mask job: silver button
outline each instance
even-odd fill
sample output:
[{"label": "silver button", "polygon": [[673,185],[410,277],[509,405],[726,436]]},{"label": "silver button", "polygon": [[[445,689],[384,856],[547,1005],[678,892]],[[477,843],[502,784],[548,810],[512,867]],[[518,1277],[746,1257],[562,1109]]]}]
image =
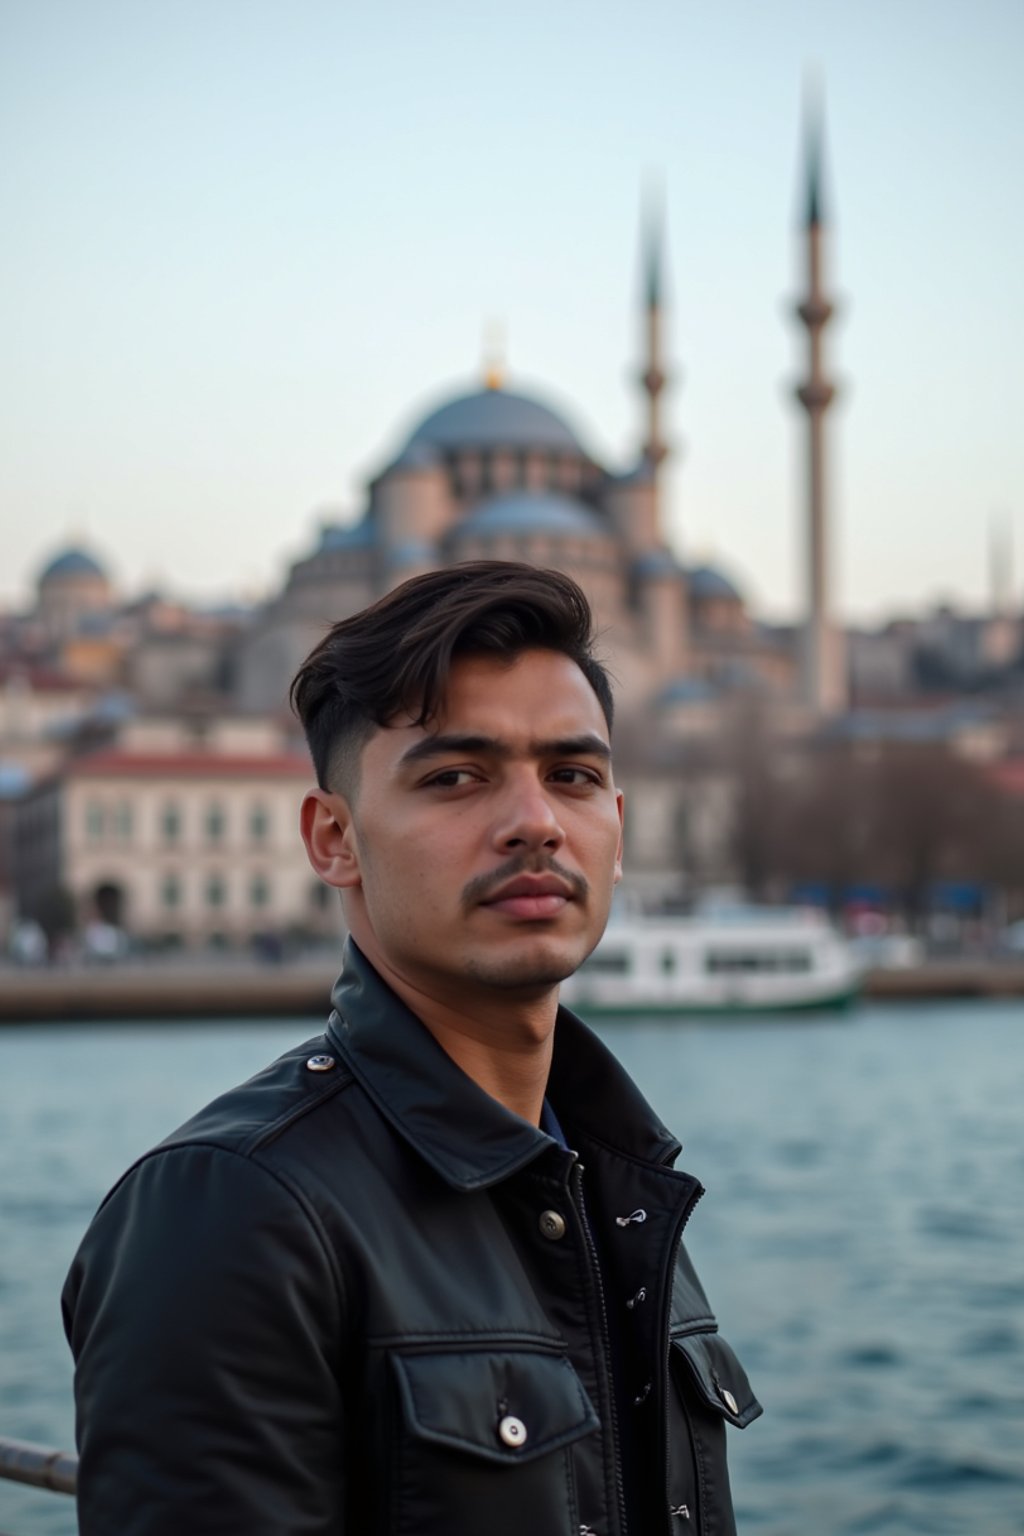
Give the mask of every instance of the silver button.
[{"label": "silver button", "polygon": [[539,1218],[539,1226],[542,1236],[551,1241],[557,1241],[563,1238],[566,1232],[566,1222],[560,1213],[554,1210],[545,1210]]},{"label": "silver button", "polygon": [[498,1428],[498,1434],[503,1443],[513,1449],[521,1448],[525,1444],[527,1437],[526,1425],[515,1415],[507,1415],[501,1419]]},{"label": "silver button", "polygon": [[307,1061],[306,1070],[313,1072],[325,1072],[334,1068],[335,1064],[335,1060],[332,1056],[324,1054],[311,1056]]},{"label": "silver button", "polygon": [[736,1399],[729,1390],[719,1386],[718,1391],[726,1407],[733,1415],[738,1416],[738,1405]]}]

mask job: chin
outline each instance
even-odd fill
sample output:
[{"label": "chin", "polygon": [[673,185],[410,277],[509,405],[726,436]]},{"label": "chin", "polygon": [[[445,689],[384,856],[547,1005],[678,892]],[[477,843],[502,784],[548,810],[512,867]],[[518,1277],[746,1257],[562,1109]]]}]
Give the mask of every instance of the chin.
[{"label": "chin", "polygon": [[539,940],[517,953],[498,954],[494,953],[473,956],[468,960],[467,971],[474,979],[500,990],[531,992],[546,991],[558,985],[576,970],[589,951],[577,945],[561,944]]}]

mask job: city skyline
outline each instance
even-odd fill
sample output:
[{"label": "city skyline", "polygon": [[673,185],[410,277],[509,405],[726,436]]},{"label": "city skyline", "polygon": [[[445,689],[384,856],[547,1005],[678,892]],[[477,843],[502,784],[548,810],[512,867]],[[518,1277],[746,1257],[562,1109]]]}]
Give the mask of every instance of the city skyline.
[{"label": "city skyline", "polygon": [[0,264],[9,354],[2,385],[3,606],[25,603],[38,570],[60,545],[83,537],[126,592],[156,584],[196,600],[269,594],[313,540],[319,516],[357,518],[364,484],[432,403],[478,384],[487,325],[505,328],[509,385],[552,402],[602,458],[625,465],[642,438],[640,188],[661,185],[668,216],[668,440],[686,449],[668,462],[668,522],[683,560],[721,562],[760,613],[793,618],[801,606],[801,421],[791,395],[798,373],[800,83],[811,58],[825,84],[828,280],[841,305],[827,343],[841,398],[831,414],[837,614],[846,621],[920,609],[943,597],[980,607],[990,596],[990,520],[1022,529],[1024,450],[1021,440],[1024,216],[1011,192],[1024,143],[1024,112],[1016,85],[1024,15],[1010,3],[869,5],[857,12],[785,2],[771,12],[733,2],[699,17],[693,5],[519,7],[512,27],[495,7],[443,6],[433,19],[402,3],[351,20],[332,5],[183,5],[164,15],[91,0],[79,6],[8,4],[3,17],[5,163],[0,188],[9,236]]}]

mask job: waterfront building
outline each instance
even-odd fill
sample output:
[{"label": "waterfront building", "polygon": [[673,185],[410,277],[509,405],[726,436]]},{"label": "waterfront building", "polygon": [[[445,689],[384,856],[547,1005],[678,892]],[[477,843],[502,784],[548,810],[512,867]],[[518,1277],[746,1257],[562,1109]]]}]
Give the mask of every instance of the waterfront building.
[{"label": "waterfront building", "polygon": [[15,860],[20,912],[30,915],[46,911],[59,892],[71,899],[79,928],[94,920],[127,930],[136,942],[149,947],[242,946],[259,939],[276,942],[290,936],[310,939],[338,933],[341,913],[331,893],[311,874],[297,830],[299,803],[313,776],[307,754],[288,747],[280,737],[273,746],[269,722],[221,723],[205,742],[184,740],[180,722],[144,722],[124,744],[68,760],[58,777],[36,784],[20,803]]}]

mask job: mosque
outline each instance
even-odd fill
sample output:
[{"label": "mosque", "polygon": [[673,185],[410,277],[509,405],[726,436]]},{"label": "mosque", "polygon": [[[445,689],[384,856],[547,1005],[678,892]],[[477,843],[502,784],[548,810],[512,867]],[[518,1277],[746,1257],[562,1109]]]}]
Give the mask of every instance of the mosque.
[{"label": "mosque", "polygon": [[[592,604],[614,676],[622,713],[651,721],[691,699],[702,703],[740,689],[794,696],[801,666],[797,636],[757,624],[728,574],[711,566],[686,567],[667,543],[662,504],[662,467],[669,450],[662,430],[662,399],[666,385],[661,233],[648,227],[644,253],[643,359],[639,377],[645,429],[633,463],[620,473],[595,459],[565,418],[540,398],[508,388],[499,370],[491,367],[479,387],[445,400],[420,421],[394,458],[369,482],[362,514],[353,525],[325,524],[316,549],[293,565],[284,586],[246,637],[234,669],[236,703],[245,710],[270,710],[281,700],[298,665],[329,624],[354,613],[410,575],[481,557],[517,560],[562,569],[580,582]],[[826,400],[813,391],[808,395],[819,422]],[[819,222],[816,180],[809,199],[815,225]],[[812,306],[809,320],[821,330],[822,314]]]},{"label": "mosque", "polygon": [[118,604],[102,566],[84,550],[63,551],[42,573],[35,619],[74,676],[125,689],[142,715],[174,715],[188,732],[208,731],[214,719],[239,740],[264,726],[294,745],[286,695],[296,670],[327,627],[364,607],[410,576],[482,557],[513,560],[561,569],[579,582],[591,602],[618,701],[617,774],[631,801],[627,837],[632,883],[647,901],[675,898],[682,868],[694,879],[728,867],[733,789],[726,758],[748,715],[769,721],[772,733],[789,740],[814,730],[846,709],[845,661],[829,612],[825,417],[835,394],[824,368],[823,333],[833,311],[824,290],[824,246],[818,146],[813,133],[808,142],[804,237],[807,282],[796,315],[807,337],[807,370],[795,394],[807,421],[806,593],[803,623],[786,629],[760,622],[724,569],[685,563],[667,539],[662,473],[669,450],[662,423],[667,382],[662,235],[652,222],[645,231],[638,381],[641,429],[630,464],[602,463],[565,414],[539,396],[512,388],[495,366],[473,387],[442,400],[422,418],[368,484],[358,519],[322,525],[316,547],[292,566],[276,595],[255,612],[203,614],[150,595],[127,607]]},{"label": "mosque", "polygon": [[[644,733],[712,728],[720,702],[738,693],[756,693],[804,710],[808,720],[843,712],[846,668],[829,609],[824,419],[835,394],[823,367],[822,333],[833,312],[824,291],[820,129],[813,123],[805,147],[806,294],[795,312],[808,337],[808,372],[795,394],[807,417],[806,606],[802,626],[788,630],[758,622],[727,572],[714,566],[684,564],[666,539],[662,477],[669,449],[663,428],[663,397],[667,386],[662,235],[654,220],[648,223],[643,244],[642,356],[638,377],[642,424],[632,463],[614,468],[597,459],[566,417],[539,396],[520,393],[491,365],[477,386],[443,401],[426,415],[366,487],[364,505],[356,522],[323,524],[316,547],[292,566],[279,592],[232,635],[191,620],[136,603],[135,627],[117,624],[111,586],[101,566],[85,550],[65,550],[42,574],[36,615],[51,640],[78,646],[78,661],[97,674],[119,667],[144,703],[170,705],[186,686],[220,694],[225,705],[247,714],[281,713],[294,672],[329,625],[356,612],[411,575],[480,557],[516,560],[562,569],[580,582],[591,602],[616,685],[620,716],[644,722]],[[110,638],[131,631],[128,654]]]}]

